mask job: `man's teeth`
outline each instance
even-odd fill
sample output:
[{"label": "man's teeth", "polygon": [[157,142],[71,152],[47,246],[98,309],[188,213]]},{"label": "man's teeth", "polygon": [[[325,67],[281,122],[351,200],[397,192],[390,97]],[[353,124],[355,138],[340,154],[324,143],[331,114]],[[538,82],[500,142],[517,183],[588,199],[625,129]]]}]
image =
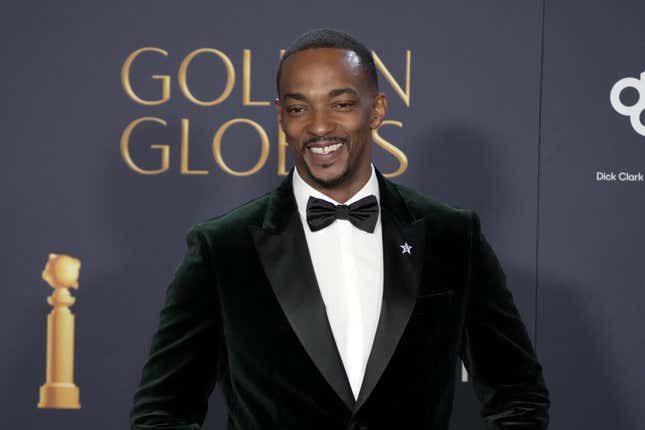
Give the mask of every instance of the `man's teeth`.
[{"label": "man's teeth", "polygon": [[314,153],[319,154],[327,154],[331,152],[335,151],[341,147],[343,143],[337,143],[339,144],[326,145],[328,146],[320,147],[312,147],[308,148]]}]

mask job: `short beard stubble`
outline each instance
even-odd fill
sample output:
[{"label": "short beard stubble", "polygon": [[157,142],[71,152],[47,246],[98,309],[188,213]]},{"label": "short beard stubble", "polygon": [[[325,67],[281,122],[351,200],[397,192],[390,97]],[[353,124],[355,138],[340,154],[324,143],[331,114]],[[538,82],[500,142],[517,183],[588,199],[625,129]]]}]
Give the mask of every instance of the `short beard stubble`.
[{"label": "short beard stubble", "polygon": [[[303,162],[306,171],[309,177],[317,184],[323,188],[328,189],[332,189],[337,187],[343,184],[350,174],[351,168],[351,159],[348,159],[348,162],[345,168],[340,174],[333,178],[328,180],[325,180],[317,177],[313,174],[308,165],[303,158]],[[348,153],[351,154],[352,145],[352,141],[347,139],[342,139],[344,143],[347,147]],[[307,150],[307,146],[306,143],[303,147],[303,152]],[[322,140],[320,139],[314,139],[317,140]]]}]

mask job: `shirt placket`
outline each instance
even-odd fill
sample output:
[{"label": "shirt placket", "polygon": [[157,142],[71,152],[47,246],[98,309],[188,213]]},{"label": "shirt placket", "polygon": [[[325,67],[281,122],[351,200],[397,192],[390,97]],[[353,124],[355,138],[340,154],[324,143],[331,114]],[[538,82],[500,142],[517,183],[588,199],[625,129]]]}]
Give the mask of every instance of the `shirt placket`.
[{"label": "shirt placket", "polygon": [[346,330],[347,335],[345,349],[347,353],[347,371],[353,393],[357,397],[362,381],[364,340],[363,335],[363,312],[358,285],[358,276],[353,249],[354,245],[352,226],[350,222],[345,220],[338,220],[340,249],[342,254],[341,258],[343,270],[345,300]]}]

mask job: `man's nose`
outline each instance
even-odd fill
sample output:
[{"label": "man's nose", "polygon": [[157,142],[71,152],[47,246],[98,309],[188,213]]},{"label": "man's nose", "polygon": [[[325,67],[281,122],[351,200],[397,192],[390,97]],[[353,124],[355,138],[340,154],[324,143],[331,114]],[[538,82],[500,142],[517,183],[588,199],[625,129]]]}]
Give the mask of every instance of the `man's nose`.
[{"label": "man's nose", "polygon": [[308,127],[308,130],[312,135],[321,136],[327,135],[335,129],[335,125],[331,118],[329,114],[323,111],[317,110],[312,113],[311,120]]}]

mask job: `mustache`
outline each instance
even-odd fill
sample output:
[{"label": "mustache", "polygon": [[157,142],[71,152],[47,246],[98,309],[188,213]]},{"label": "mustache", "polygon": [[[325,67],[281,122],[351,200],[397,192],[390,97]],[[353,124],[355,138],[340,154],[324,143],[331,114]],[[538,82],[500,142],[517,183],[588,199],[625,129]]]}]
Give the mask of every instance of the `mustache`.
[{"label": "mustache", "polygon": [[338,136],[319,136],[312,138],[305,141],[302,146],[303,149],[306,149],[308,146],[321,141],[330,142],[334,142],[345,143],[347,142],[347,138]]}]

